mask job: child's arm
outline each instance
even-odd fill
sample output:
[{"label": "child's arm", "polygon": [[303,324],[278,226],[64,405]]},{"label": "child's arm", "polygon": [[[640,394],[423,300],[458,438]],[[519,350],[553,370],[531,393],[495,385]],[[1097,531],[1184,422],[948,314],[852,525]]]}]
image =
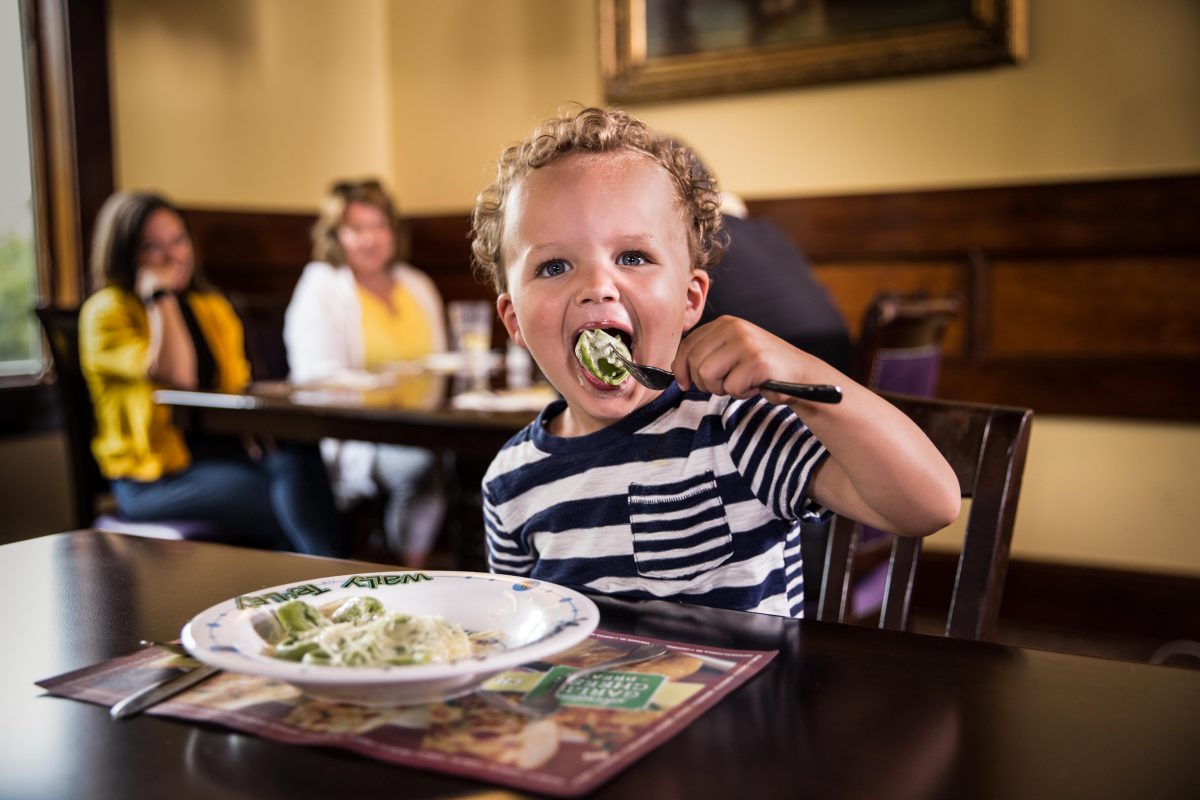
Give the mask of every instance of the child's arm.
[{"label": "child's arm", "polygon": [[504,528],[490,493],[485,483],[482,492],[483,515],[489,572],[522,576],[528,576],[532,571],[535,561],[534,557],[522,544],[520,540]]},{"label": "child's arm", "polygon": [[904,535],[926,535],[948,525],[957,517],[962,499],[958,481],[949,465],[920,429],[898,409],[827,364],[746,321],[731,317],[722,317],[693,331],[681,344],[672,366],[682,389],[695,388],[745,399],[759,393],[755,387],[769,378],[789,382],[837,384],[843,387],[843,401],[835,405],[812,403],[769,392],[761,393],[769,402],[789,404],[831,453],[814,477],[808,493],[822,505],[872,527]]}]

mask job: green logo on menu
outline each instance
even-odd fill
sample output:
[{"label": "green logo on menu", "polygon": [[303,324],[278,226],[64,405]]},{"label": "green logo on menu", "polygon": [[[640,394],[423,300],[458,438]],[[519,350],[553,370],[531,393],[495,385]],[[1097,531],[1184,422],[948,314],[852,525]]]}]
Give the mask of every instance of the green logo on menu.
[{"label": "green logo on menu", "polygon": [[[635,672],[620,672],[614,671],[592,674],[565,686],[559,691],[559,700],[566,705],[631,710],[642,710],[648,705],[659,688],[666,680],[663,675]],[[529,693],[530,696],[545,693],[548,687],[557,683],[559,678],[569,676],[576,669],[559,665],[552,668]]]}]

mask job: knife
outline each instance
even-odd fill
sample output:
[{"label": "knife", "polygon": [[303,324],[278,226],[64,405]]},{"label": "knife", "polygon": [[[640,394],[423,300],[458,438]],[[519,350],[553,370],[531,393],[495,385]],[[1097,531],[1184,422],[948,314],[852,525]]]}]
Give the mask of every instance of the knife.
[{"label": "knife", "polygon": [[116,721],[135,715],[148,708],[172,697],[220,672],[219,668],[209,665],[202,665],[184,673],[135,692],[111,707],[110,716]]}]

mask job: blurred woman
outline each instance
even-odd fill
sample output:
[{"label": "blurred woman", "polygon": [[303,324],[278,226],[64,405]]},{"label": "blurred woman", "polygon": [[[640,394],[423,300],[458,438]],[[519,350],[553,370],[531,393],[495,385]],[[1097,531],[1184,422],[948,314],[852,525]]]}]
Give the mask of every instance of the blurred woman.
[{"label": "blurred woman", "polygon": [[[284,334],[292,381],[303,382],[330,377],[341,373],[378,369],[390,363],[414,359],[446,349],[443,301],[431,278],[401,260],[404,240],[393,200],[376,180],[336,182],[324,199],[313,232],[312,262],[305,267],[286,312]],[[325,440],[321,445],[339,503],[346,505],[381,491],[387,496],[383,525],[389,548],[408,566],[423,567],[440,528],[446,505],[439,487],[438,461],[432,452],[418,448],[362,442]]]},{"label": "blurred woman", "polygon": [[190,233],[179,210],[160,195],[137,192],[113,194],[98,215],[93,243],[92,266],[94,286],[100,287],[82,306],[80,320],[81,364],[95,409],[96,427],[92,448],[102,472],[111,480],[120,513],[130,520],[194,519],[212,521],[233,539],[247,545],[285,549],[323,556],[343,555],[339,518],[316,447],[263,445],[183,432],[171,423],[170,410],[151,401],[156,388],[208,389],[239,392],[249,380],[242,325],[226,298],[208,286],[196,264]]}]

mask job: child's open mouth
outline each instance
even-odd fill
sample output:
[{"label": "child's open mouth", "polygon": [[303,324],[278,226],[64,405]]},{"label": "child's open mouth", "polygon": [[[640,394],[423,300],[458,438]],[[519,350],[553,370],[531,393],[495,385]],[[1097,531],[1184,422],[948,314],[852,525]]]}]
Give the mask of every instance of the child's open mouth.
[{"label": "child's open mouth", "polygon": [[581,331],[576,342],[575,353],[586,374],[605,386],[618,386],[628,378],[629,374],[623,365],[612,353],[614,349],[622,353],[625,357],[630,358],[630,335],[624,331],[614,328],[597,328]]}]

